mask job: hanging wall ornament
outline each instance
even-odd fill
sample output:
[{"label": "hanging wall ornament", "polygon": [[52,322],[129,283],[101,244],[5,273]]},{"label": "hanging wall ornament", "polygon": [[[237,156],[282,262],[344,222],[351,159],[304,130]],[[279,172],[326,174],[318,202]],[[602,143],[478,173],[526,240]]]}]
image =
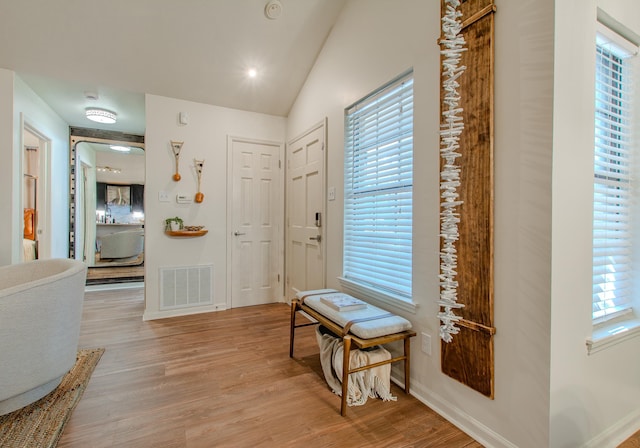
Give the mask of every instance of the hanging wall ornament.
[{"label": "hanging wall ornament", "polygon": [[204,160],[198,160],[194,159],[196,172],[197,176],[197,190],[198,190],[195,196],[195,202],[198,203],[202,203],[204,198],[204,194],[201,191],[201,180],[203,168]]},{"label": "hanging wall ornament", "polygon": [[441,308],[438,316],[441,322],[439,333],[442,340],[446,342],[452,342],[452,336],[458,333],[459,329],[455,324],[461,319],[454,311],[465,306],[457,301],[457,258],[456,243],[459,238],[458,224],[461,218],[457,208],[462,204],[457,189],[460,185],[461,168],[456,163],[461,154],[459,140],[464,128],[462,115],[463,109],[459,107],[460,99],[458,79],[467,67],[460,65],[462,52],[466,51],[464,38],[461,33],[462,25],[461,19],[462,14],[459,10],[460,0],[445,0],[446,10],[442,18],[443,39],[441,39],[443,104],[440,137],[440,152],[442,160],[440,178],[441,202],[441,235],[442,240],[440,256],[440,298],[438,302]]},{"label": "hanging wall ornament", "polygon": [[171,147],[174,155],[175,161],[175,172],[173,176],[173,180],[177,182],[181,179],[181,177],[179,173],[179,158],[182,147],[184,142],[171,141]]}]

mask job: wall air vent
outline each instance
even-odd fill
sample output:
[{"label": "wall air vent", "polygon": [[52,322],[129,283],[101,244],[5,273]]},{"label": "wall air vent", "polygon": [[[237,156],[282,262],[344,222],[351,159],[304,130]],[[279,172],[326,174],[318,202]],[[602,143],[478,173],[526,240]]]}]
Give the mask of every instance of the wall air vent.
[{"label": "wall air vent", "polygon": [[211,305],[213,302],[213,265],[204,265],[200,266],[180,267],[160,267],[160,310],[166,310],[194,307],[206,305]]}]

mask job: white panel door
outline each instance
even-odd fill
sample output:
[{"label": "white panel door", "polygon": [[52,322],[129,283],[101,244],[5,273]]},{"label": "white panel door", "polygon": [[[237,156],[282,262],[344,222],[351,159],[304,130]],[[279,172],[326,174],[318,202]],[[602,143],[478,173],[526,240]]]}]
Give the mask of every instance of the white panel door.
[{"label": "white panel door", "polygon": [[325,133],[326,125],[324,121],[287,144],[287,198],[286,275],[286,298],[290,300],[299,291],[322,288],[325,284],[324,236],[325,208]]},{"label": "white panel door", "polygon": [[231,243],[231,304],[233,308],[276,302],[282,299],[281,272],[282,221],[283,223],[280,158],[281,145],[276,143],[268,143],[230,137],[232,164],[232,177],[230,237]]}]

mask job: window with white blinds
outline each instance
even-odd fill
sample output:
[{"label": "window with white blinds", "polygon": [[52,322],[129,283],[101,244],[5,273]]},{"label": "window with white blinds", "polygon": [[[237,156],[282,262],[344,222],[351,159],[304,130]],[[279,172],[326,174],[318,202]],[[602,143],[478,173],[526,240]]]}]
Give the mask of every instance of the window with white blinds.
[{"label": "window with white blinds", "polygon": [[632,196],[631,184],[634,173],[632,166],[632,137],[633,133],[631,117],[632,105],[631,89],[632,77],[630,59],[634,52],[620,43],[609,31],[604,34],[598,34],[596,49],[595,122],[594,195],[593,236],[593,289],[592,310],[594,322],[601,322],[631,309],[632,301]]},{"label": "window with white blinds", "polygon": [[409,300],[412,293],[412,201],[413,179],[413,75],[412,71],[401,76],[345,110],[345,191],[344,214],[344,279]]}]

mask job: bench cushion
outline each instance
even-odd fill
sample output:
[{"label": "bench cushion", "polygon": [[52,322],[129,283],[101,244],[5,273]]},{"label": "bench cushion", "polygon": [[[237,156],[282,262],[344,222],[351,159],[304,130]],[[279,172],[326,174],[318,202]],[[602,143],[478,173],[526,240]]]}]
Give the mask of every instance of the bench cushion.
[{"label": "bench cushion", "polygon": [[[345,294],[332,289],[302,291],[296,294],[297,299],[304,299],[304,304],[339,325],[343,327],[349,322],[360,319],[365,319],[377,316],[389,315],[388,311],[382,309],[369,304],[363,309],[348,311],[338,311],[323,303],[320,298],[340,294]],[[366,339],[374,338],[396,333],[411,329],[412,325],[408,320],[396,315],[381,318],[353,323],[350,329],[351,333],[361,338]]]}]

